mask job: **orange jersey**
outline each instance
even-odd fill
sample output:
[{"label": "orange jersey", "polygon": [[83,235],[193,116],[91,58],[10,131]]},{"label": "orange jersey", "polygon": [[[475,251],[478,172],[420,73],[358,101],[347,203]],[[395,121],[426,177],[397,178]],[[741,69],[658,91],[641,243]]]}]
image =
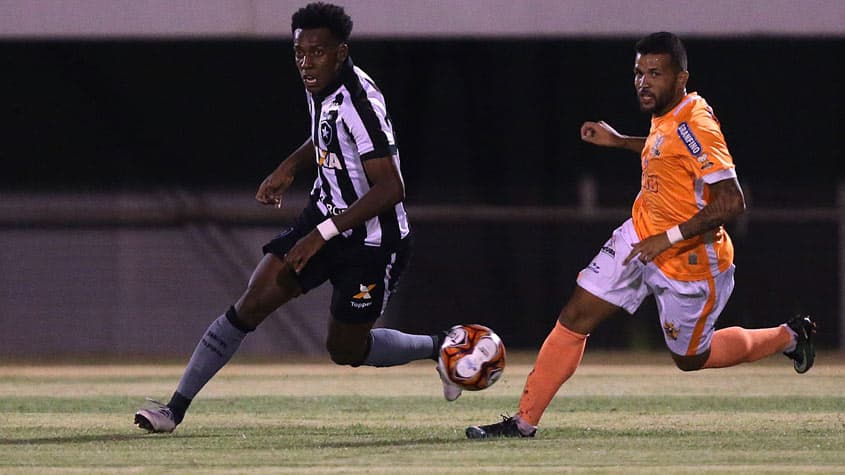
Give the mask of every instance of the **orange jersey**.
[{"label": "orange jersey", "polygon": [[[640,191],[633,205],[632,216],[635,229],[640,239],[664,232],[670,228],[688,220],[709,202],[709,184],[736,177],[735,168],[716,117],[704,99],[693,92],[686,95],[674,109],[659,117],[652,117],[650,132],[641,155],[642,174]],[[725,271],[733,262],[733,245],[726,231],[721,227],[716,230],[677,243],[654,259],[654,263],[670,278],[682,281],[703,280]]]}]

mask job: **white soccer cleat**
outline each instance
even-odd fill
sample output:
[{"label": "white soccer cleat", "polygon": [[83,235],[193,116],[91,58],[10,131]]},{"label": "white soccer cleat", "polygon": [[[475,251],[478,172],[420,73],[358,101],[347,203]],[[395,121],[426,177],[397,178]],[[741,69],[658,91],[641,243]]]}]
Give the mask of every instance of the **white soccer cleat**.
[{"label": "white soccer cleat", "polygon": [[448,401],[454,401],[459,398],[462,393],[462,388],[456,385],[448,379],[443,368],[440,360],[439,359],[436,367],[442,383],[443,387],[443,392],[444,398]]},{"label": "white soccer cleat", "polygon": [[149,399],[150,407],[139,409],[135,414],[134,422],[141,428],[152,433],[172,433],[176,426],[174,417],[170,408],[160,402]]}]

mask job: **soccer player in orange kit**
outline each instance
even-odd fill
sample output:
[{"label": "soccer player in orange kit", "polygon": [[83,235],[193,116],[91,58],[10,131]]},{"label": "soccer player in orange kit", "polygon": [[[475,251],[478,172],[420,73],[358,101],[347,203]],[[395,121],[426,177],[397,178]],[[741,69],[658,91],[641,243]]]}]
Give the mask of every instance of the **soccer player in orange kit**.
[{"label": "soccer player in orange kit", "polygon": [[542,346],[522,392],[518,413],[495,424],[467,427],[467,438],[510,437],[533,437],[543,413],[563,383],[573,375],[582,358],[587,336],[597,325],[621,309],[633,314],[647,296],[655,296],[666,343],[677,366],[684,371],[726,367],[757,360],[782,351],[792,360],[797,373],[805,373],[813,365],[815,324],[809,316],[798,316],[779,326],[761,329],[732,327],[714,331],[715,323],[734,288],[733,245],[722,225],[742,214],[746,206],[734,166],[717,119],[707,102],[695,92],[686,93],[688,77],[686,51],[680,39],[672,33],[662,32],[647,35],[635,45],[634,84],[642,111],[652,115],[650,133],[647,138],[622,135],[605,122],[585,122],[581,128],[581,140],[601,146],[622,148],[641,154],[641,189],[633,205],[632,216],[616,229],[589,265],[578,274],[577,287]]}]

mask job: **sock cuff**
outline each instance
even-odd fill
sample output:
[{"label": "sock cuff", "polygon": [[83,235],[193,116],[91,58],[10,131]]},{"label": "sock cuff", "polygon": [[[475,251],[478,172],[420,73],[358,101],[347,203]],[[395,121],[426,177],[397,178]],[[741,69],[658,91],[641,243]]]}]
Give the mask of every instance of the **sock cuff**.
[{"label": "sock cuff", "polygon": [[249,328],[244,325],[240,320],[233,306],[230,306],[228,310],[226,311],[225,316],[229,323],[237,329],[244,333],[248,333],[254,331],[254,328]]},{"label": "sock cuff", "polygon": [[558,320],[555,327],[554,331],[560,331],[568,335],[577,339],[582,340],[586,339],[590,334],[582,334],[574,331],[570,329],[565,326]]}]

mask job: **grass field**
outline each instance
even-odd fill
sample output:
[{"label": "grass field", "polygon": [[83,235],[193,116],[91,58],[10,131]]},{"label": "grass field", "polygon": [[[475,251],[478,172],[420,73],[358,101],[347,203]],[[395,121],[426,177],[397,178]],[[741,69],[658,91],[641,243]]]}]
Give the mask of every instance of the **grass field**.
[{"label": "grass field", "polygon": [[403,367],[382,369],[337,367],[322,363],[274,364],[233,364],[220,372],[194,403],[184,423],[172,435],[145,434],[132,424],[133,413],[146,395],[167,400],[181,373],[182,363],[151,365],[0,365],[0,473],[103,474],[139,473],[174,474],[287,473],[291,474],[346,473],[405,474],[510,473],[845,473],[845,358],[820,355],[815,368],[805,375],[796,375],[784,357],[728,369],[683,374],[663,355],[592,355],[588,353],[582,366],[551,404],[536,439],[469,441],[462,434],[466,425],[492,422],[515,409],[532,355],[513,356],[502,380],[486,391],[465,394],[456,403],[443,402],[433,364],[417,363]]}]

